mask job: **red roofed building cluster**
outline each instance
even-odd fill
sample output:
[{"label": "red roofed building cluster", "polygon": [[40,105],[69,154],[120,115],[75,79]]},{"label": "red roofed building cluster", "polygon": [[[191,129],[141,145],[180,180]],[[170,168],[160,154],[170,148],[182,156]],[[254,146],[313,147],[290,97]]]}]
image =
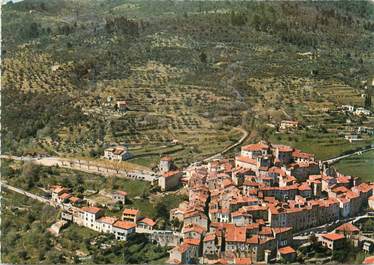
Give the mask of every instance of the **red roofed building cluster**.
[{"label": "red roofed building cluster", "polygon": [[[293,261],[296,256],[293,233],[356,215],[373,197],[373,185],[365,183],[359,184],[356,178],[342,175],[316,161],[313,154],[306,153],[289,146],[261,142],[241,147],[241,151],[233,160],[227,159],[210,161],[206,164],[187,169],[186,180],[190,201],[171,211],[171,217],[183,222],[183,241],[170,252],[170,263],[189,263],[203,257],[205,263],[215,264],[224,262],[233,264],[233,260],[247,259],[251,262],[268,262],[281,258]],[[347,224],[340,227],[335,234],[327,234],[320,237],[321,244],[332,249],[339,246],[348,233],[357,234],[357,227]],[[187,239],[200,239],[199,248],[195,250]]]}]

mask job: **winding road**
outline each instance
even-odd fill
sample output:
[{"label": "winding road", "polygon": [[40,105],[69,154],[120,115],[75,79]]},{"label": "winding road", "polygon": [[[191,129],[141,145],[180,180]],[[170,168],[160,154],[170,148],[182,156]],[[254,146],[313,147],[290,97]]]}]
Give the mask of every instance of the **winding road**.
[{"label": "winding road", "polygon": [[201,162],[207,162],[214,159],[218,158],[222,155],[228,152],[234,148],[242,144],[247,137],[248,137],[249,134],[250,133],[242,128],[235,128],[238,130],[242,132],[243,136],[235,143],[227,147],[223,150],[222,151],[211,156],[202,160]]}]

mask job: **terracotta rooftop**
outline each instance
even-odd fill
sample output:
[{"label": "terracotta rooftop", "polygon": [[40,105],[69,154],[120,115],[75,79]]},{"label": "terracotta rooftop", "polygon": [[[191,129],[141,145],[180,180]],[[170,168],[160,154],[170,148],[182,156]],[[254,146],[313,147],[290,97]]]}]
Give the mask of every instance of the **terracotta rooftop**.
[{"label": "terracotta rooftop", "polygon": [[141,212],[137,209],[124,209],[122,213],[124,215],[137,215]]},{"label": "terracotta rooftop", "polygon": [[301,191],[304,191],[311,190],[311,187],[305,182],[304,182],[297,188]]},{"label": "terracotta rooftop", "polygon": [[234,226],[227,229],[226,228],[226,232],[225,236],[226,242],[245,242],[246,240],[246,228],[244,227],[238,227]]},{"label": "terracotta rooftop", "polygon": [[185,238],[184,241],[184,243],[191,245],[198,246],[200,245],[200,239],[196,238]]},{"label": "terracotta rooftop", "polygon": [[189,224],[185,226],[184,226],[182,230],[184,232],[182,233],[195,232],[199,234],[202,234],[207,231],[206,230],[205,228],[199,225],[195,224]]},{"label": "terracotta rooftop", "polygon": [[280,254],[284,255],[293,254],[291,253],[296,253],[296,252],[292,247],[288,246],[280,248],[279,247],[278,251]]},{"label": "terracotta rooftop", "polygon": [[216,235],[214,232],[212,233],[205,234],[207,235],[205,236],[203,241],[205,242],[215,240],[216,236]]},{"label": "terracotta rooftop", "polygon": [[130,222],[126,221],[119,220],[117,221],[112,225],[115,227],[127,230],[131,229],[136,227],[135,223]]},{"label": "terracotta rooftop", "polygon": [[374,264],[374,256],[368,256],[370,257],[366,257],[363,262],[363,264]]},{"label": "terracotta rooftop", "polygon": [[327,234],[321,234],[321,236],[331,241],[334,241],[344,239],[345,237],[344,235],[335,233],[329,233]]},{"label": "terracotta rooftop", "polygon": [[283,145],[279,145],[275,147],[277,148],[279,152],[291,152],[295,149],[289,146]]},{"label": "terracotta rooftop", "polygon": [[69,198],[70,202],[75,203],[77,203],[81,201],[83,199],[81,199],[77,197],[73,196]]},{"label": "terracotta rooftop", "polygon": [[174,170],[176,171],[169,171],[162,173],[162,176],[166,178],[174,176],[179,173],[181,172],[178,170]]},{"label": "terracotta rooftop", "polygon": [[182,244],[175,247],[174,250],[175,248],[178,252],[183,253],[187,251],[187,250],[192,246],[184,242]]},{"label": "terracotta rooftop", "polygon": [[96,207],[82,207],[81,210],[85,212],[92,213],[90,214],[95,214],[101,211],[103,209]]},{"label": "terracotta rooftop", "polygon": [[157,223],[155,221],[151,219],[146,217],[147,218],[144,218],[137,222],[140,223],[144,223],[149,226],[153,226],[152,227]]},{"label": "terracotta rooftop", "polygon": [[358,232],[361,230],[352,224],[350,223],[346,223],[336,228],[336,231],[338,231],[352,233]]},{"label": "terracotta rooftop", "polygon": [[292,154],[292,156],[296,158],[309,159],[314,158],[314,155],[312,154],[307,153],[303,152],[302,152],[299,150],[295,150]]},{"label": "terracotta rooftop", "polygon": [[67,199],[73,196],[71,195],[73,194],[66,193],[62,193],[64,194],[59,195],[59,198],[63,200]]},{"label": "terracotta rooftop", "polygon": [[258,144],[250,144],[242,147],[241,149],[245,151],[256,151],[265,150],[269,149],[269,146],[261,143],[256,143]]},{"label": "terracotta rooftop", "polygon": [[256,165],[256,160],[245,156],[236,156],[236,158],[235,159],[241,162],[247,163],[250,164]]},{"label": "terracotta rooftop", "polygon": [[251,258],[247,257],[248,258],[235,258],[234,260],[234,264],[241,265],[252,264],[252,262]]},{"label": "terracotta rooftop", "polygon": [[118,219],[116,217],[104,216],[100,218],[96,221],[99,222],[113,225]]}]

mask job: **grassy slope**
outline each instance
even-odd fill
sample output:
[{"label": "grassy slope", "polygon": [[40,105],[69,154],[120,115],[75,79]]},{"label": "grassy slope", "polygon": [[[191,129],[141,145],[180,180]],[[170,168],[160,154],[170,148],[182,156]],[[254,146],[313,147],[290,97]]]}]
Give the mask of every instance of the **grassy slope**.
[{"label": "grassy slope", "polygon": [[335,164],[335,167],[341,172],[348,175],[360,176],[363,180],[372,181],[374,180],[374,151],[370,151],[368,152],[362,154],[362,155],[350,157],[351,158],[344,159]]}]

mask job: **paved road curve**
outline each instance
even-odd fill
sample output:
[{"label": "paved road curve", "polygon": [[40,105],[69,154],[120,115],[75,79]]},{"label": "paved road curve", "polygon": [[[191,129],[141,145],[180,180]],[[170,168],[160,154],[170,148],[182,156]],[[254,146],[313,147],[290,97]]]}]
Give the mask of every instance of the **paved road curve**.
[{"label": "paved road curve", "polygon": [[340,160],[356,155],[359,155],[365,152],[372,150],[374,150],[374,146],[373,145],[370,147],[366,147],[366,148],[355,152],[350,154],[342,155],[337,157],[322,161],[322,162],[326,163],[330,165],[335,163],[339,161]]},{"label": "paved road curve", "polygon": [[242,128],[236,128],[239,130],[243,133],[243,136],[235,143],[226,148],[220,152],[202,160],[202,162],[207,162],[214,159],[218,158],[222,155],[228,152],[238,146],[241,145],[248,136],[249,134],[250,133]]}]

